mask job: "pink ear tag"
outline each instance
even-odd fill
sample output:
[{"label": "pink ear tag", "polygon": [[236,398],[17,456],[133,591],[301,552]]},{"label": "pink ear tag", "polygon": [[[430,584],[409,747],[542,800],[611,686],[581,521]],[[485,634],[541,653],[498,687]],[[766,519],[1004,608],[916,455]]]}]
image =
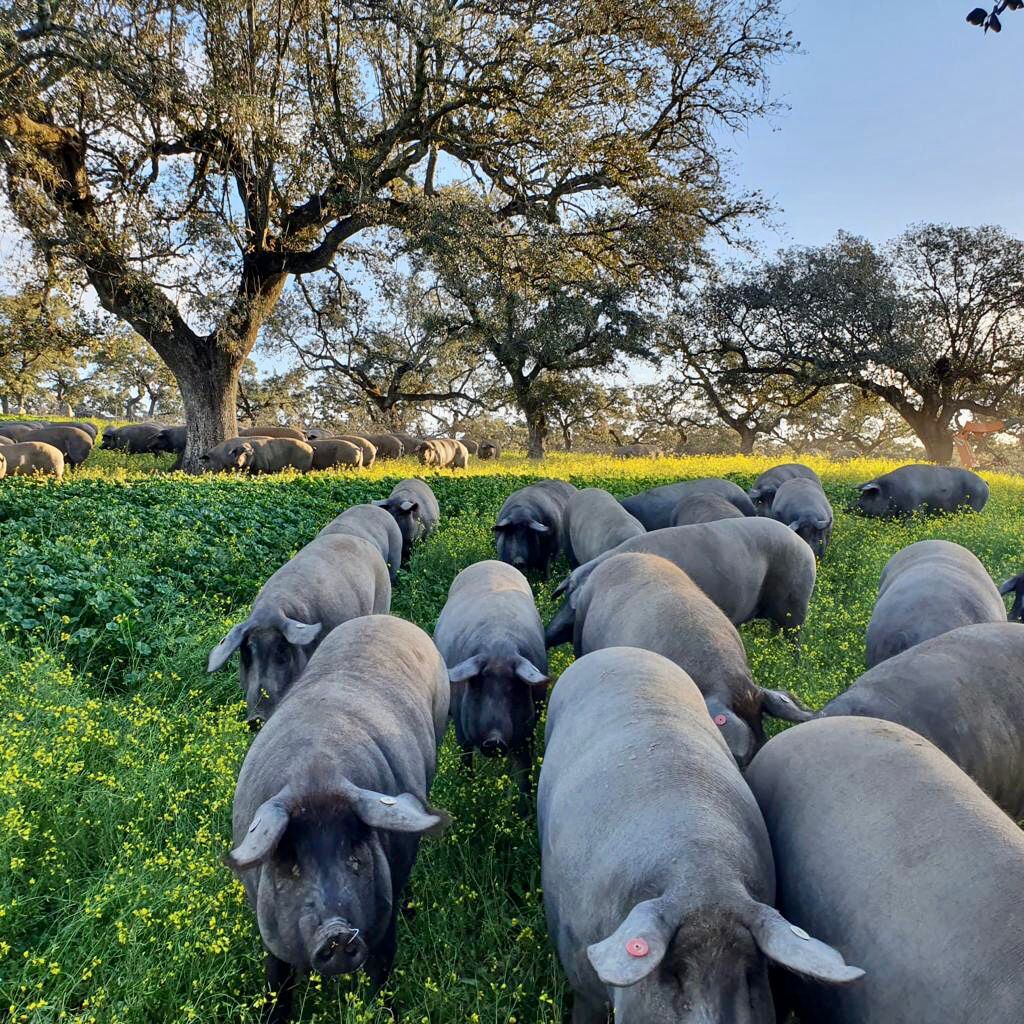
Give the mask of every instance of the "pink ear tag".
[{"label": "pink ear tag", "polygon": [[727,718],[724,714],[720,714],[715,716],[713,720],[716,725],[720,727],[725,726],[727,722]]},{"label": "pink ear tag", "polygon": [[631,957],[640,958],[647,956],[649,953],[649,946],[646,940],[638,937],[627,940],[625,949]]}]

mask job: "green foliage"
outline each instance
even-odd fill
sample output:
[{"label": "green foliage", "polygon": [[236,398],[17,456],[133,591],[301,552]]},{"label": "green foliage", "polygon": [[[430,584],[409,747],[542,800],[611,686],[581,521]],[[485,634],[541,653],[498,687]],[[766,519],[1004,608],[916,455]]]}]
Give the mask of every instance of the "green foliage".
[{"label": "green foliage", "polygon": [[[7,541],[0,555],[0,601],[4,610],[0,664],[0,1003],[11,1021],[146,1024],[153,1021],[253,1022],[263,1001],[260,942],[240,886],[219,862],[230,841],[230,807],[236,773],[250,739],[233,668],[207,677],[205,656],[269,574],[343,507],[383,495],[413,466],[388,464],[363,474],[328,474],[248,480],[157,475],[157,464],[140,471],[116,453],[97,453],[95,463],[58,485],[11,479],[0,484],[0,519]],[[557,1022],[568,997],[543,921],[535,828],[515,815],[516,789],[500,763],[478,762],[474,775],[462,773],[449,738],[431,798],[455,816],[446,838],[424,844],[410,891],[413,914],[401,922],[399,955],[388,998],[408,1021]],[[881,568],[895,550],[922,537],[946,537],[972,548],[998,580],[1019,570],[1024,484],[992,476],[992,500],[984,513],[897,524],[865,520],[846,511],[857,483],[885,467],[864,462],[841,467],[815,461],[837,510],[836,538],[820,574],[800,657],[761,623],[742,629],[758,681],[791,689],[817,708],[862,671],[863,638]],[[441,528],[398,577],[393,611],[431,630],[456,572],[493,552],[491,526],[503,497],[534,477],[536,467],[512,458],[462,474],[430,475],[445,517]],[[647,461],[556,457],[544,470],[621,494],[686,476],[724,474],[746,485],[766,464],[741,458]],[[385,1001],[369,999],[364,980],[313,981],[299,986],[300,1021],[379,1022],[393,1019]],[[543,616],[549,617],[558,569],[549,581],[533,580]],[[571,660],[564,647],[552,653],[556,676]]]}]

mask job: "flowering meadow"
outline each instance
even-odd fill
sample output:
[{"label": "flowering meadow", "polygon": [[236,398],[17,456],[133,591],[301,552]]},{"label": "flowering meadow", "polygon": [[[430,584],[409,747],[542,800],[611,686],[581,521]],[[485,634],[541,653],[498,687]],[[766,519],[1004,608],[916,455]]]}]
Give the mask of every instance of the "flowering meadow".
[{"label": "flowering meadow", "polygon": [[[420,471],[413,463],[384,463],[368,471],[257,479],[191,478],[167,472],[173,457],[129,456],[98,450],[61,484],[12,479],[0,482],[0,946],[0,1021],[117,1024],[256,1022],[263,1002],[262,951],[241,887],[220,860],[230,846],[230,810],[235,776],[250,740],[234,666],[208,677],[205,658],[270,574],[344,507],[387,495],[397,479]],[[352,1024],[391,1020],[399,1010],[404,1021],[545,1024],[562,1020],[566,989],[545,932],[535,825],[516,815],[516,789],[499,762],[479,762],[474,775],[462,773],[449,738],[431,798],[455,819],[445,838],[424,843],[410,889],[411,911],[400,922],[397,967],[386,992],[373,1000],[359,978],[299,984],[296,1020]],[[814,708],[822,705],[862,672],[865,633],[881,569],[892,552],[925,536],[952,539],[974,550],[998,582],[1024,569],[1024,480],[991,475],[992,498],[984,513],[900,524],[866,520],[850,512],[857,484],[893,466],[875,462],[828,463],[813,460],[837,512],[833,545],[821,569],[799,657],[763,623],[742,627],[755,678],[764,685],[790,687]],[[463,471],[426,474],[442,505],[443,525],[398,577],[392,611],[431,631],[455,574],[467,564],[493,555],[492,524],[506,494],[538,477],[538,464],[508,457]],[[624,494],[683,478],[725,475],[746,487],[769,461],[738,457],[622,461],[592,456],[553,455],[542,473]],[[554,610],[550,596],[564,565],[548,581],[532,580],[544,619]],[[563,647],[553,654],[555,675],[572,655]]]}]

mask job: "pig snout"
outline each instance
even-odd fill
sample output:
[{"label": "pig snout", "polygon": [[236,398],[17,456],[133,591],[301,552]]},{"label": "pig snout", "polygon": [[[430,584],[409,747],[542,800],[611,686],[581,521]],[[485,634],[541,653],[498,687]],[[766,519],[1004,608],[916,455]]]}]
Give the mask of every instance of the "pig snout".
[{"label": "pig snout", "polygon": [[502,734],[497,731],[492,731],[481,743],[480,747],[481,753],[488,757],[504,756],[508,753],[509,749],[508,743]]},{"label": "pig snout", "polygon": [[362,966],[368,955],[368,948],[359,931],[342,918],[332,918],[321,925],[315,932],[310,942],[309,955],[311,966],[322,975],[336,975],[354,972]]}]

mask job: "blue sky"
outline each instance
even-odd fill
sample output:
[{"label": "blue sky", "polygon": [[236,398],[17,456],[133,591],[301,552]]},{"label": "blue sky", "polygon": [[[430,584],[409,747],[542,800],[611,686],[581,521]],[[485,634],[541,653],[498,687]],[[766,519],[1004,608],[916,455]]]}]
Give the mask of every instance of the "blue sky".
[{"label": "blue sky", "polygon": [[772,93],[790,109],[732,139],[736,183],[746,189],[759,189],[778,204],[777,229],[755,226],[753,234],[769,252],[787,244],[818,244],[844,229],[881,241],[894,236],[911,222],[934,221],[967,224],[1000,223],[1019,237],[1024,236],[1024,115],[1024,11],[1004,13],[1002,34],[994,37],[966,24],[965,16],[976,0],[913,2],[791,0],[787,20],[804,51],[774,68]]}]

